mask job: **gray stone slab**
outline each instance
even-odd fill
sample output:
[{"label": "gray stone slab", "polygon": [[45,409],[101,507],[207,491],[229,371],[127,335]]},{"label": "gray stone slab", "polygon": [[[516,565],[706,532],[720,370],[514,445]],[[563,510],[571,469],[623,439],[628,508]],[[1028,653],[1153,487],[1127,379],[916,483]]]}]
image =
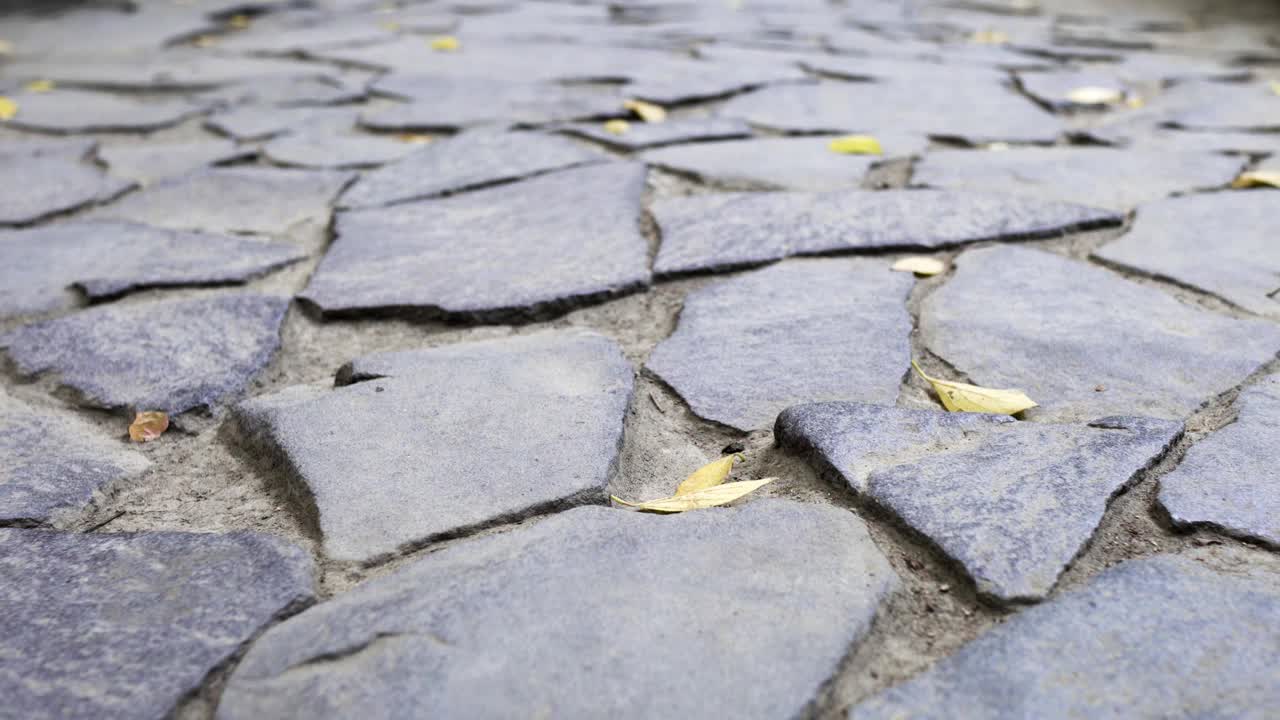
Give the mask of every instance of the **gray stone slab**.
[{"label": "gray stone slab", "polygon": [[159,227],[229,233],[281,234],[298,223],[310,220],[322,225],[327,225],[332,201],[354,176],[350,172],[311,170],[306,171],[255,167],[227,167],[200,170],[155,184],[95,212],[94,217],[135,221]]},{"label": "gray stone slab", "polygon": [[395,138],[354,131],[348,132],[336,132],[321,128],[290,133],[272,139],[263,146],[263,155],[272,162],[280,165],[313,168],[370,168],[398,160],[420,149],[418,146]]},{"label": "gray stone slab", "polygon": [[407,100],[408,103],[366,112],[360,121],[367,127],[382,131],[455,129],[487,124],[530,125],[624,115],[623,97],[613,90],[589,90],[547,82],[518,82],[495,77],[459,78],[403,73],[388,73],[370,85],[373,92]]},{"label": "gray stone slab", "polygon": [[213,408],[220,400],[238,395],[258,371],[265,367],[279,345],[279,329],[289,302],[287,298],[247,294],[179,300],[166,300],[99,306],[59,318],[22,326],[0,336],[0,344],[23,374],[57,372],[58,382],[79,392],[84,404],[97,407],[164,411],[172,415],[200,407]]},{"label": "gray stone slab", "polygon": [[97,157],[106,163],[111,174],[145,185],[211,165],[252,157],[256,152],[253,148],[239,147],[231,141],[220,139],[202,139],[188,142],[153,142],[122,144],[99,147]]},{"label": "gray stone slab", "polygon": [[215,534],[159,533],[86,534],[0,528],[0,596],[6,611],[0,614],[0,656],[5,657],[0,686],[9,713],[32,720],[75,718],[151,718],[168,716],[183,698],[200,689],[207,675],[226,662],[263,626],[313,600],[313,563],[302,549],[269,536],[249,533]]},{"label": "gray stone slab", "polygon": [[299,76],[275,76],[243,81],[203,93],[199,96],[203,101],[225,105],[238,105],[251,104],[276,107],[312,106],[359,102],[366,97],[365,85],[367,78],[362,73],[355,77]]},{"label": "gray stone slab", "polygon": [[944,151],[929,153],[916,164],[912,182],[923,186],[1005,192],[1123,211],[1175,193],[1227,186],[1245,165],[1245,160],[1208,153],[1063,147],[1059,148],[1022,148],[997,151]]},{"label": "gray stone slab", "polygon": [[66,133],[153,131],[174,125],[203,111],[204,107],[184,99],[152,99],[142,100],[115,94],[57,88],[47,92],[24,92],[12,97],[18,107],[17,113],[4,124],[21,129]]},{"label": "gray stone slab", "polygon": [[1171,92],[1170,103],[1181,104],[1181,108],[1171,113],[1167,121],[1173,126],[1197,130],[1238,130],[1280,132],[1280,97],[1267,82],[1241,84],[1229,83],[1197,82],[1180,85]]},{"label": "gray stone slab", "polygon": [[46,523],[62,513],[76,512],[88,504],[96,491],[116,481],[139,474],[151,464],[144,456],[126,448],[119,439],[110,440],[97,428],[69,414],[59,414],[34,407],[0,389],[0,522],[26,524]]},{"label": "gray stone slab", "polygon": [[626,150],[638,150],[686,142],[734,139],[749,137],[752,131],[746,123],[736,120],[716,118],[671,119],[660,123],[630,122],[626,132],[618,134],[606,130],[603,123],[578,123],[560,127],[560,131],[593,140]]},{"label": "gray stone slab", "polygon": [[1159,501],[1176,524],[1186,526],[1209,525],[1230,534],[1280,547],[1280,477],[1274,457],[1275,449],[1280,446],[1280,376],[1271,375],[1242,391],[1235,404],[1238,414],[1235,421],[1201,440],[1189,449],[1179,466],[1160,479]]},{"label": "gray stone slab", "polygon": [[49,216],[113,198],[134,186],[130,181],[110,177],[87,158],[95,144],[91,141],[59,143],[6,143],[0,146],[0,164],[15,178],[21,178],[21,182],[0,183],[0,226],[31,223]]},{"label": "gray stone slab", "polygon": [[1131,82],[1177,83],[1192,80],[1225,81],[1239,82],[1250,79],[1252,72],[1247,66],[1227,65],[1212,57],[1199,57],[1169,53],[1127,53],[1120,62],[1107,68],[1117,76]]},{"label": "gray stone slab", "polygon": [[1123,216],[1109,211],[1001,194],[964,191],[888,190],[823,193],[722,193],[673,198],[654,202],[651,211],[661,230],[662,244],[654,264],[654,273],[667,274],[726,268],[769,261],[792,255],[821,254],[860,249],[935,249],[984,240],[1011,240],[1053,236],[1079,229],[1122,224]]},{"label": "gray stone slab", "polygon": [[254,105],[229,110],[215,114],[205,121],[204,126],[218,133],[240,141],[261,140],[305,128],[324,127],[354,128],[358,114],[357,109],[346,107],[320,108],[304,107],[286,108]]},{"label": "gray stone slab", "polygon": [[849,720],[871,720],[908,717],[926,720],[960,717],[1005,720],[1034,717],[1075,718],[1234,718],[1264,720],[1280,702],[1280,683],[1276,683],[1275,668],[1280,659],[1274,618],[1280,611],[1280,595],[1273,580],[1244,569],[1228,574],[1215,572],[1183,557],[1159,556],[1126,562],[1102,573],[1084,587],[1013,616],[916,677],[887,690],[850,709]]},{"label": "gray stone slab", "polygon": [[39,313],[75,307],[80,292],[92,300],[110,297],[143,287],[237,283],[305,258],[306,253],[291,245],[251,239],[170,230],[117,221],[84,221],[50,225],[26,230],[0,231],[0,317]]},{"label": "gray stone slab", "polygon": [[793,404],[826,400],[851,400],[890,405],[896,402],[901,381],[909,367],[911,322],[904,303],[914,281],[908,274],[890,272],[886,263],[863,260],[794,260],[719,282],[687,295],[676,331],[653,350],[646,367],[675,389],[698,416],[746,431],[770,427],[780,411]]},{"label": "gray stone slab", "polygon": [[624,91],[630,96],[662,104],[682,104],[726,96],[730,94],[777,83],[801,81],[809,77],[798,68],[790,67],[780,63],[727,63],[675,59],[664,62],[650,63],[638,68],[633,81],[625,86]]},{"label": "gray stone slab", "polygon": [[649,282],[648,243],[640,232],[641,200],[645,184],[645,166],[633,163],[607,163],[562,171],[516,183],[442,199],[338,213],[337,238],[301,296],[328,313],[416,308],[425,312],[485,319],[509,315],[539,315],[571,305],[632,290]]},{"label": "gray stone slab", "polygon": [[[334,389],[303,385],[246,402],[236,412],[249,437],[282,459],[315,503],[326,555],[343,561],[371,561],[411,546],[554,509],[604,501],[604,487],[615,471],[634,372],[613,341],[593,333],[563,332],[453,345],[441,348],[374,355],[355,360],[342,377],[367,380]],[[350,436],[346,428],[378,428],[373,434]]]},{"label": "gray stone slab", "polygon": [[543,712],[549,717],[682,718],[777,718],[799,716],[840,666],[841,657],[864,638],[883,599],[898,586],[897,578],[854,514],[835,508],[776,500],[755,500],[733,509],[692,512],[668,517],[591,507],[575,509],[506,533],[454,545],[302,614],[263,635],[235,671],[219,706],[219,720],[289,715],[344,716],[356,709],[370,717],[507,717]]},{"label": "gray stone slab", "polygon": [[1134,283],[1104,269],[1041,251],[1012,247],[969,250],[956,261],[956,275],[923,302],[919,325],[926,346],[981,386],[1022,389],[1041,406],[1026,412],[1035,420],[1078,420],[1122,414],[1181,419],[1215,396],[1237,385],[1280,351],[1280,327],[1272,322],[1234,319],[1185,304],[1158,289]]},{"label": "gray stone slab", "polygon": [[[132,7],[99,5],[89,5],[76,8],[62,6],[63,12],[7,12],[5,20],[5,37],[13,46],[15,60],[47,61],[48,56],[85,55],[94,56],[127,54],[158,51],[162,46],[205,32],[216,31],[218,24],[207,16],[209,5],[187,6],[165,3],[148,3]],[[38,10],[38,6],[25,6],[30,10]],[[15,5],[11,9],[16,10],[24,6]]]},{"label": "gray stone slab", "polygon": [[1276,213],[1280,197],[1264,191],[1229,191],[1183,196],[1152,202],[1139,207],[1131,230],[1121,238],[1100,248],[1094,255],[1106,261],[1211,293],[1253,313],[1280,316],[1280,255],[1269,227]]},{"label": "gray stone slab", "polygon": [[921,533],[966,569],[981,594],[1004,602],[1042,600],[1092,536],[1112,497],[1128,486],[1134,475],[1162,454],[1183,429],[1177,421],[1111,416],[1086,425],[1016,422],[1006,417],[896,408],[843,402],[791,406],[779,416],[774,434],[782,446],[809,453],[819,467],[893,512],[908,526]]},{"label": "gray stone slab", "polygon": [[363,175],[340,198],[341,207],[371,207],[440,195],[507,180],[513,180],[563,168],[606,160],[607,156],[565,138],[536,132],[503,132],[475,131],[434,142],[399,161]]},{"label": "gray stone slab", "polygon": [[[110,90],[145,91],[197,91],[268,78],[331,77],[339,74],[324,65],[276,58],[257,58],[218,53],[194,48],[171,48],[163,51],[114,55],[72,55],[34,60],[16,60],[5,65],[5,76],[23,81],[45,79],[62,86]],[[80,37],[75,42],[82,43],[85,37]],[[100,35],[95,29],[90,35]]]}]

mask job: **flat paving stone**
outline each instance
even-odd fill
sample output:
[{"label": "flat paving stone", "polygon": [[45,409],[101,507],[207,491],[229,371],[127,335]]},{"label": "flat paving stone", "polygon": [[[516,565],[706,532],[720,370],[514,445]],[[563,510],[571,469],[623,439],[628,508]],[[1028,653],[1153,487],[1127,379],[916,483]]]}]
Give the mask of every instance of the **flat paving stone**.
[{"label": "flat paving stone", "polygon": [[261,627],[313,600],[313,563],[302,549],[266,535],[243,533],[220,534],[156,533],[65,533],[40,530],[0,529],[0,597],[6,610],[0,617],[0,656],[6,657],[0,685],[8,711],[26,719],[167,717],[184,698],[200,689],[209,673],[227,662]]},{"label": "flat paving stone", "polygon": [[1273,619],[1280,610],[1280,590],[1260,572],[1241,569],[1230,574],[1215,572],[1185,557],[1157,556],[1125,562],[1098,575],[1084,587],[1014,615],[914,678],[882,692],[849,710],[849,720],[968,717],[1007,720],[1032,717],[1149,718],[1225,717],[1262,720],[1280,703],[1280,684],[1275,682],[1275,667],[1280,658]]},{"label": "flat paving stone", "polygon": [[237,283],[305,258],[306,253],[291,245],[258,240],[171,230],[118,221],[78,221],[13,231],[0,231],[0,317],[39,313],[79,306],[77,291],[92,300],[110,297],[143,287]]},{"label": "flat paving stone", "polygon": [[160,227],[222,233],[282,234],[298,223],[309,220],[325,226],[330,215],[330,204],[355,175],[349,172],[314,170],[292,170],[256,167],[227,167],[200,170],[150,186],[94,213],[94,217],[134,221]]},{"label": "flat paving stone", "polygon": [[324,128],[291,133],[272,139],[263,146],[262,153],[268,160],[280,165],[311,168],[363,168],[374,167],[398,160],[418,150],[418,146],[398,139],[355,131],[347,132],[337,132]]},{"label": "flat paving stone", "polygon": [[1203,152],[1171,152],[1160,150],[1128,150],[1105,148],[1020,148],[998,151],[944,151],[929,153],[915,165],[912,184],[933,187],[995,191],[1076,203],[1096,207],[1127,211],[1141,204],[1176,193],[1227,186],[1247,163],[1244,159]]},{"label": "flat paving stone", "polygon": [[[243,403],[236,412],[248,435],[281,457],[314,499],[326,554],[341,561],[372,561],[409,546],[558,508],[601,501],[617,461],[634,372],[614,341],[593,333],[563,332],[452,345],[444,348],[373,355],[355,360],[343,375],[366,381],[332,389],[302,385]],[[351,436],[351,427],[379,427],[375,437]]]},{"label": "flat paving stone", "polygon": [[980,594],[1004,602],[1041,600],[1094,533],[1112,497],[1127,487],[1136,474],[1160,456],[1182,431],[1181,422],[1128,417],[1108,417],[1085,424],[1053,424],[1018,422],[1002,416],[906,409],[845,402],[831,402],[793,406],[779,415],[774,434],[781,446],[808,453],[819,467],[896,514],[903,522],[926,537],[967,570]]},{"label": "flat paving stone", "polygon": [[367,78],[362,74],[355,77],[295,76],[277,76],[242,81],[234,84],[204,92],[199,97],[204,101],[228,106],[251,105],[285,108],[332,105],[359,102],[367,96],[365,88]]},{"label": "flat paving stone", "polygon": [[110,440],[97,428],[67,413],[60,414],[33,407],[0,388],[0,523],[45,524],[60,514],[80,510],[90,502],[95,492],[114,482],[142,473],[151,465],[143,455],[126,448],[119,439]]},{"label": "flat paving stone", "polygon": [[1168,123],[1178,127],[1197,130],[1238,130],[1280,132],[1280,95],[1266,82],[1242,84],[1199,82],[1183,84],[1171,91],[1170,103],[1180,103],[1184,106],[1169,116]]},{"label": "flat paving stone", "polygon": [[752,130],[747,124],[736,120],[715,118],[672,119],[658,123],[630,122],[627,130],[622,133],[614,133],[606,129],[603,123],[577,123],[560,127],[559,131],[589,139],[626,150],[637,150],[695,141],[723,140],[750,137]]},{"label": "flat paving stone", "polygon": [[791,255],[821,254],[858,249],[914,249],[929,250],[985,240],[1009,240],[1053,236],[1080,229],[1122,224],[1124,217],[1109,211],[1009,195],[963,191],[890,190],[819,193],[718,193],[666,199],[654,203],[651,211],[661,230],[662,243],[654,264],[654,273],[665,274],[728,268],[779,259]]},{"label": "flat paving stone", "polygon": [[1020,388],[1042,406],[1026,412],[1034,420],[1077,420],[1123,414],[1182,419],[1213,397],[1234,387],[1280,352],[1280,328],[1272,322],[1234,319],[1185,304],[1158,289],[1134,283],[1104,269],[1037,250],[1002,246],[968,251],[956,260],[956,275],[923,302],[919,329],[926,346],[982,387]]},{"label": "flat paving stone", "polygon": [[384,205],[449,193],[507,180],[513,180],[563,168],[608,160],[607,156],[565,138],[543,133],[474,131],[434,142],[399,161],[362,175],[343,195],[339,202],[342,207],[366,207]]},{"label": "flat paving stone", "polygon": [[594,507],[578,508],[506,533],[453,545],[304,613],[264,634],[233,673],[217,713],[220,720],[298,715],[335,718],[359,710],[374,717],[502,717],[544,712],[550,717],[685,718],[707,717],[774,718],[800,715],[839,667],[842,656],[865,637],[883,599],[898,587],[898,579],[855,515],[841,509],[779,500],[755,500],[733,509],[693,512],[666,517]]},{"label": "flat paving stone", "polygon": [[59,383],[80,392],[84,404],[97,407],[165,411],[172,415],[200,407],[214,407],[221,399],[240,393],[256,373],[265,367],[279,345],[279,328],[289,303],[287,298],[247,294],[179,300],[167,300],[99,306],[56,319],[25,325],[0,336],[0,344],[23,374],[57,372]]},{"label": "flat paving stone", "polygon": [[516,125],[534,125],[583,119],[617,116],[624,113],[623,98],[613,91],[592,91],[548,82],[536,83],[511,81],[497,78],[458,78],[402,73],[388,73],[371,84],[370,89],[375,93],[405,99],[407,103],[364,113],[362,123],[369,128],[385,131],[458,129],[487,124]]},{"label": "flat paving stone", "polygon": [[226,110],[213,115],[204,122],[205,127],[225,136],[242,141],[263,140],[305,128],[320,126],[354,128],[359,113],[356,109],[348,107],[306,107],[284,108],[253,105]]},{"label": "flat paving stone", "polygon": [[719,282],[688,294],[675,332],[655,348],[646,366],[679,393],[697,415],[744,431],[771,427],[778,413],[794,404],[827,400],[851,400],[890,405],[896,402],[902,378],[909,367],[911,322],[904,303],[914,281],[908,274],[890,272],[886,263],[859,259],[794,260]]},{"label": "flat paving stone", "polygon": [[152,131],[169,127],[204,111],[203,107],[184,99],[156,100],[143,101],[116,94],[57,88],[48,92],[24,92],[13,97],[18,107],[17,113],[4,124],[21,129],[65,133],[116,132],[131,132]]},{"label": "flat paving stone", "polygon": [[721,63],[680,59],[659,63],[652,63],[638,68],[638,75],[623,89],[629,96],[661,104],[682,104],[722,97],[735,93],[772,84],[805,80],[808,76],[798,68],[772,63],[743,64],[739,63]]},{"label": "flat paving stone", "polygon": [[1264,191],[1230,191],[1174,197],[1139,206],[1132,228],[1126,235],[1096,251],[1094,256],[1115,264],[1202,290],[1222,298],[1241,308],[1264,315],[1280,315],[1280,255],[1267,225],[1274,218],[1280,197]]},{"label": "flat paving stone", "polygon": [[93,140],[31,144],[23,143],[7,143],[0,145],[0,165],[22,182],[0,183],[0,225],[27,224],[56,214],[114,198],[134,186],[133,182],[111,177],[87,158],[95,146]]},{"label": "flat paving stone", "polygon": [[[171,48],[163,51],[111,55],[71,56],[13,61],[5,65],[5,76],[25,81],[45,79],[62,86],[115,91],[199,91],[269,78],[332,77],[337,73],[324,65],[277,58],[259,58],[213,53],[193,48]],[[81,35],[76,41],[82,43],[85,36],[99,36],[100,31],[96,28]]]},{"label": "flat paving stone", "polygon": [[1184,526],[1209,525],[1230,534],[1280,547],[1280,476],[1273,458],[1275,448],[1280,447],[1280,376],[1272,375],[1242,391],[1235,404],[1238,414],[1236,420],[1193,445],[1178,466],[1160,479],[1159,501],[1176,524]]},{"label": "flat paving stone", "polygon": [[96,154],[99,159],[106,164],[111,175],[146,185],[198,169],[231,161],[250,158],[256,154],[256,149],[238,146],[229,140],[217,139],[204,139],[185,142],[123,144],[99,147]]},{"label": "flat paving stone", "polygon": [[338,213],[336,227],[337,237],[301,296],[327,313],[415,308],[429,313],[485,319],[508,315],[536,315],[630,290],[650,283],[648,244],[640,231],[641,201],[645,185],[645,166],[635,163],[608,163],[561,171],[524,181],[447,198]]}]

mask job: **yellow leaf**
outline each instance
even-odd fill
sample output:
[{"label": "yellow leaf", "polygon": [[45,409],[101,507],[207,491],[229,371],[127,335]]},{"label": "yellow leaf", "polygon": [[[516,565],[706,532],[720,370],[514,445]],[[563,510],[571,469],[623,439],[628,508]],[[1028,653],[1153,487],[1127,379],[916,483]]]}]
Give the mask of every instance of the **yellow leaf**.
[{"label": "yellow leaf", "polygon": [[722,484],[730,473],[737,455],[729,455],[707,464],[697,470],[678,486],[675,492],[676,497]]},{"label": "yellow leaf", "polygon": [[990,389],[968,384],[942,380],[928,376],[913,360],[912,366],[920,376],[931,384],[948,411],[955,412],[976,412],[1012,415],[1038,405],[1018,389]]},{"label": "yellow leaf", "polygon": [[1280,188],[1280,171],[1270,171],[1261,170],[1257,171],[1247,171],[1240,174],[1232,183],[1232,188],[1274,187],[1272,188]]},{"label": "yellow leaf", "polygon": [[205,48],[217,46],[218,42],[216,37],[208,35],[202,35],[195,38],[192,42],[196,47]]},{"label": "yellow leaf", "polygon": [[430,46],[432,50],[439,51],[457,51],[460,47],[460,42],[455,36],[439,36],[434,38],[430,42]]},{"label": "yellow leaf", "polygon": [[875,137],[867,135],[848,135],[831,140],[827,147],[833,152],[844,154],[863,154],[880,155],[884,152],[879,142]]},{"label": "yellow leaf", "polygon": [[0,121],[5,121],[14,117],[18,110],[18,106],[16,102],[10,98],[4,96],[0,96]]},{"label": "yellow leaf", "polygon": [[14,51],[13,45],[9,42],[4,40],[0,40],[0,56],[5,56],[12,55]]},{"label": "yellow leaf", "polygon": [[604,122],[603,126],[604,130],[610,134],[621,135],[629,131],[630,127],[629,123],[627,121],[619,119],[615,119]]},{"label": "yellow leaf", "polygon": [[55,88],[55,82],[48,80],[42,79],[29,82],[25,85],[25,89],[30,92],[37,93],[49,92]]},{"label": "yellow leaf", "polygon": [[236,29],[245,29],[250,26],[251,20],[249,16],[240,14],[231,17],[228,22],[229,26]]},{"label": "yellow leaf", "polygon": [[931,276],[936,275],[944,271],[947,266],[941,261],[933,258],[921,256],[913,256],[898,260],[891,267],[892,271],[905,272],[911,272],[923,276]]},{"label": "yellow leaf", "polygon": [[767,478],[759,480],[734,482],[718,485],[681,495],[639,503],[630,503],[615,496],[611,497],[617,503],[642,510],[656,512],[675,513],[724,505],[738,499],[772,481],[777,478]]},{"label": "yellow leaf", "polygon": [[1067,93],[1067,99],[1074,103],[1084,105],[1099,105],[1120,103],[1124,100],[1124,92],[1113,88],[1090,86],[1086,86],[1073,89]]},{"label": "yellow leaf", "polygon": [[1145,101],[1140,95],[1132,94],[1125,97],[1125,104],[1132,109],[1142,109],[1145,105]]},{"label": "yellow leaf", "polygon": [[658,105],[639,100],[631,99],[624,102],[623,107],[627,110],[632,112],[647,123],[661,123],[666,119],[667,115],[666,110]]},{"label": "yellow leaf", "polygon": [[1006,33],[996,30],[988,29],[973,33],[970,37],[971,42],[979,44],[1003,44],[1008,42],[1008,37]]},{"label": "yellow leaf", "polygon": [[432,142],[434,138],[431,135],[419,133],[403,132],[394,135],[395,139],[410,144],[424,144]]},{"label": "yellow leaf", "polygon": [[135,442],[147,442],[159,438],[169,426],[169,419],[166,413],[157,411],[137,412],[135,419],[129,427],[130,438]]},{"label": "yellow leaf", "polygon": [[1280,81],[1270,81],[1269,86],[1273,94],[1280,95]]}]

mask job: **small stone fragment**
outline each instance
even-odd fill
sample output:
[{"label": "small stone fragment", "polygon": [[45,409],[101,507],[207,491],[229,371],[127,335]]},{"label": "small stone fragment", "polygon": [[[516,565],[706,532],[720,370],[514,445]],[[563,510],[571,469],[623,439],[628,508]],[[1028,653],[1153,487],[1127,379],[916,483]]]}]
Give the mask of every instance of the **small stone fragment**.
[{"label": "small stone fragment", "polygon": [[0,164],[13,180],[0,184],[0,226],[30,223],[60,212],[69,211],[92,203],[106,201],[119,195],[134,186],[132,182],[110,177],[86,158],[96,144],[91,141],[63,141],[59,142],[19,143],[0,143]]}]

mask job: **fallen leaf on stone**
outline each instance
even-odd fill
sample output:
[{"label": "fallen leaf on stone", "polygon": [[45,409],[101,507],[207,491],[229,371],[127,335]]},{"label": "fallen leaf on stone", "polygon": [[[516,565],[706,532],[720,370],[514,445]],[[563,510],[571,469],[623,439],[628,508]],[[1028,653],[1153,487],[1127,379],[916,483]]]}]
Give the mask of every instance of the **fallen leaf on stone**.
[{"label": "fallen leaf on stone", "polygon": [[639,100],[632,99],[624,101],[623,106],[626,110],[634,113],[643,120],[648,123],[660,123],[666,120],[667,114],[665,109],[658,105]]},{"label": "fallen leaf on stone", "polygon": [[862,155],[866,154],[879,155],[884,154],[879,142],[875,137],[867,135],[848,135],[831,140],[827,147],[833,152],[843,154],[855,154]]},{"label": "fallen leaf on stone", "polygon": [[1280,81],[1271,81],[1269,84],[1271,90],[1273,94],[1280,95]]},{"label": "fallen leaf on stone", "polygon": [[675,493],[676,497],[688,494],[724,483],[730,473],[737,456],[733,454],[719,459],[705,465],[697,470],[678,486]]},{"label": "fallen leaf on stone", "polygon": [[1073,89],[1067,93],[1067,99],[1074,103],[1084,105],[1096,105],[1115,104],[1124,101],[1124,93],[1118,89],[1093,86],[1086,86]]},{"label": "fallen leaf on stone", "polygon": [[137,412],[135,418],[129,427],[130,438],[135,442],[147,442],[159,438],[169,426],[169,419],[166,413],[158,411]]},{"label": "fallen leaf on stone", "polygon": [[1145,105],[1145,101],[1140,95],[1128,95],[1125,100],[1125,104],[1132,109],[1142,109]]},{"label": "fallen leaf on stone", "polygon": [[402,133],[398,133],[394,135],[395,139],[408,144],[425,144],[433,141],[433,136],[427,134],[417,133],[406,132]]},{"label": "fallen leaf on stone", "polygon": [[1280,188],[1280,171],[1247,171],[1240,174],[1232,183],[1233,188],[1243,188],[1266,187]]},{"label": "fallen leaf on stone", "polygon": [[759,480],[734,482],[715,486],[681,495],[639,503],[630,503],[612,495],[613,500],[619,504],[645,511],[669,513],[675,513],[724,505],[738,499],[772,481],[777,478],[767,478]]},{"label": "fallen leaf on stone", "polygon": [[0,56],[8,56],[13,54],[13,46],[9,41],[0,40]]},{"label": "fallen leaf on stone", "polygon": [[208,35],[202,35],[197,37],[192,41],[194,46],[201,48],[207,48],[216,46],[219,43],[216,37]]},{"label": "fallen leaf on stone", "polygon": [[229,26],[236,29],[245,29],[249,27],[251,23],[250,16],[239,14],[231,17],[228,22]]},{"label": "fallen leaf on stone", "polygon": [[604,122],[603,126],[604,130],[610,134],[619,135],[625,134],[631,128],[627,121],[619,119],[615,119]]},{"label": "fallen leaf on stone", "polygon": [[55,85],[53,81],[41,79],[28,82],[25,86],[25,89],[30,92],[37,93],[49,92],[54,89]]},{"label": "fallen leaf on stone", "polygon": [[8,120],[12,118],[16,115],[18,108],[17,102],[5,96],[0,96],[0,121]]},{"label": "fallen leaf on stone", "polygon": [[430,46],[432,50],[441,51],[457,51],[460,47],[460,42],[455,36],[440,36],[430,40]]},{"label": "fallen leaf on stone", "polygon": [[913,256],[898,260],[891,267],[892,271],[905,272],[911,272],[917,275],[926,276],[934,276],[944,271],[946,266],[942,261],[933,258],[921,256]]},{"label": "fallen leaf on stone", "polygon": [[912,366],[920,376],[931,384],[947,410],[953,412],[973,412],[1012,415],[1038,405],[1021,391],[1013,389],[990,389],[968,384],[942,380],[926,375],[914,360]]},{"label": "fallen leaf on stone", "polygon": [[1008,37],[1006,33],[995,30],[988,29],[973,33],[970,37],[971,42],[979,44],[1004,44],[1008,42]]}]

